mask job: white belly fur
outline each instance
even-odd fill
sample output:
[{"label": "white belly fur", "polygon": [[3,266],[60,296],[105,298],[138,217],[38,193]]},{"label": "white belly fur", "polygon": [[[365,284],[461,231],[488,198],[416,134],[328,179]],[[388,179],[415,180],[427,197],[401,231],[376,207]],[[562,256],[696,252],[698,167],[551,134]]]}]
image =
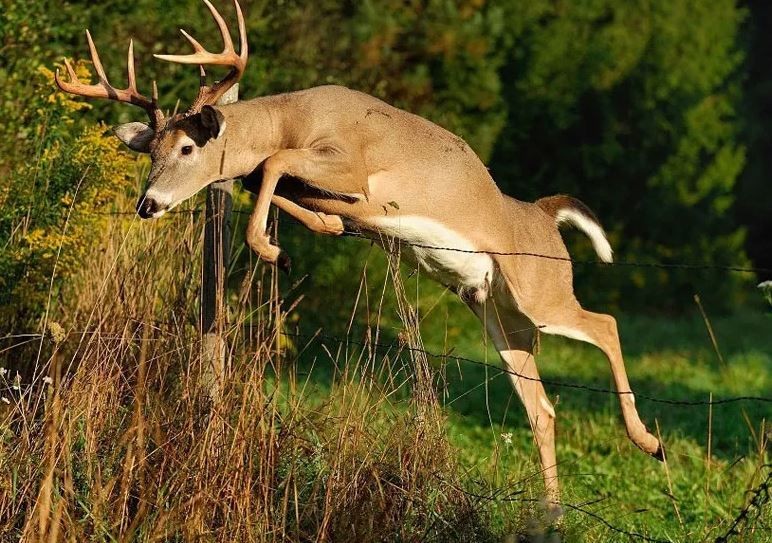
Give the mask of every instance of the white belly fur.
[{"label": "white belly fur", "polygon": [[472,294],[477,301],[482,302],[487,296],[490,285],[493,279],[493,261],[489,255],[480,253],[469,253],[415,246],[410,244],[459,249],[471,251],[478,250],[469,239],[436,221],[428,218],[415,216],[385,216],[372,220],[373,225],[381,234],[406,242],[401,247],[402,254],[419,266],[421,270],[446,286],[456,288],[460,294]]}]

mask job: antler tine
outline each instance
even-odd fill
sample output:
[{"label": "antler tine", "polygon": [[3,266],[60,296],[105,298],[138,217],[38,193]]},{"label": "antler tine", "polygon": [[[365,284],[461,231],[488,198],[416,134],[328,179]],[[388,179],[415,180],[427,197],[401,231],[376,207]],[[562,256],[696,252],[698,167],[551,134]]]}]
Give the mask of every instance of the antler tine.
[{"label": "antler tine", "polygon": [[[64,62],[67,70],[68,71],[68,75],[71,81],[75,83],[79,83],[80,82],[75,71],[69,62],[67,58],[64,58]],[[58,76],[58,68],[55,75]]]},{"label": "antler tine", "polygon": [[[160,126],[163,122],[164,117],[162,112],[158,106],[158,91],[156,81],[152,81],[152,94],[148,106],[147,99],[139,93],[136,82],[135,63],[133,45],[133,39],[130,39],[127,56],[128,86],[126,90],[133,99],[131,103],[135,103],[146,109],[155,126]],[[135,99],[141,102],[141,103],[136,102]]]},{"label": "antler tine", "polygon": [[240,51],[239,56],[245,66],[248,58],[248,45],[245,20],[243,16],[242,10],[237,0],[234,0],[235,8],[236,9],[239,32]]},{"label": "antler tine", "polygon": [[[211,53],[186,31],[181,29],[183,35],[193,47],[195,53],[182,55],[154,54],[155,58],[166,61],[184,64],[197,64],[201,68],[199,93],[192,105],[188,110],[188,114],[196,112],[204,105],[212,104],[240,79],[244,71],[248,56],[248,49],[245,20],[238,0],[234,0],[238,23],[240,51],[236,53],[233,42],[225,21],[222,16],[212,4],[210,0],[203,0],[210,12],[221,33],[223,42],[223,51],[219,53]],[[206,75],[202,68],[204,64],[213,65],[228,66],[232,69],[221,81],[210,86],[206,86]]]},{"label": "antler tine", "polygon": [[58,87],[65,92],[76,95],[93,98],[103,98],[136,105],[146,110],[153,125],[157,127],[161,125],[164,119],[163,114],[157,106],[157,91],[154,83],[154,91],[153,98],[149,99],[138,92],[137,88],[133,49],[133,40],[129,44],[127,57],[128,85],[126,89],[116,89],[109,82],[90,33],[87,29],[86,36],[93,64],[99,78],[99,82],[94,84],[85,84],[81,82],[69,61],[65,57],[64,62],[70,81],[64,81],[57,70],[55,74],[55,81]]},{"label": "antler tine", "polygon": [[183,29],[180,29],[180,31],[186,39],[190,42],[194,49],[198,53],[206,53],[205,49],[199,42]]},{"label": "antler tine", "polygon": [[223,41],[224,51],[235,52],[229,30],[228,31],[227,25],[221,15],[211,3],[210,0],[203,0],[209,9],[221,33]]},{"label": "antler tine", "polygon": [[109,85],[108,79],[106,75],[99,56],[91,36],[89,30],[85,30],[91,57],[93,63],[96,71],[101,80],[106,84]]},{"label": "antler tine", "polygon": [[133,47],[133,39],[130,39],[127,56],[128,89],[129,90],[136,94],[138,94],[136,83],[135,70]]}]

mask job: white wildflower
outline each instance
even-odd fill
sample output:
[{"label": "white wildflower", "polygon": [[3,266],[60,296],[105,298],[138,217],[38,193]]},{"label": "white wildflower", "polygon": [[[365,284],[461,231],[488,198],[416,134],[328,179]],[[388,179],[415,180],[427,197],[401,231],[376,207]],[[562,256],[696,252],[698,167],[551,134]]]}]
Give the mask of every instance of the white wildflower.
[{"label": "white wildflower", "polygon": [[42,378],[43,383],[50,385],[53,383],[53,379],[49,376],[46,376]]},{"label": "white wildflower", "polygon": [[512,442],[513,433],[503,433],[502,432],[501,437],[503,441],[506,445],[510,445]]},{"label": "white wildflower", "polygon": [[6,397],[1,397],[0,400],[1,401],[6,404],[10,404],[10,400]]},{"label": "white wildflower", "polygon": [[4,377],[7,374],[8,370],[4,367],[0,367],[0,377]]}]

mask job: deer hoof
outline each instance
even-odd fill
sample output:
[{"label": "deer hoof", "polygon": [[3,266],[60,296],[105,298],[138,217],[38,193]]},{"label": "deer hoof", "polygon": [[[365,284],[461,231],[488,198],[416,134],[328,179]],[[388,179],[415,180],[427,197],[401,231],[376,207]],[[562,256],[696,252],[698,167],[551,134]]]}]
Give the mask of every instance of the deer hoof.
[{"label": "deer hoof", "polygon": [[291,259],[285,251],[281,250],[277,259],[276,262],[277,267],[284,273],[289,276],[291,272]]},{"label": "deer hoof", "polygon": [[664,444],[660,441],[657,449],[654,454],[651,455],[657,460],[661,462],[665,462],[666,456],[665,451]]},{"label": "deer hoof", "polygon": [[342,219],[343,231],[340,233],[344,236],[356,236],[361,235],[361,231],[355,222],[343,216]]}]

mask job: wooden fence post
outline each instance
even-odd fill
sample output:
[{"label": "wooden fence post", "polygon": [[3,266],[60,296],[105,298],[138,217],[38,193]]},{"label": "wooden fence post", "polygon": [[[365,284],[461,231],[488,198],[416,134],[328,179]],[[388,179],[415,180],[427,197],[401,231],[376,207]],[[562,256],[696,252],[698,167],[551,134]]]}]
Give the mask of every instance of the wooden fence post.
[{"label": "wooden fence post", "polygon": [[[227,301],[226,297],[227,279],[227,270],[230,258],[233,179],[214,183],[207,188],[202,273],[201,316],[202,346],[202,385],[208,389],[211,399],[218,399],[222,390],[228,349],[224,334],[227,322]],[[224,105],[238,101],[238,83],[223,95],[217,105]]]}]

